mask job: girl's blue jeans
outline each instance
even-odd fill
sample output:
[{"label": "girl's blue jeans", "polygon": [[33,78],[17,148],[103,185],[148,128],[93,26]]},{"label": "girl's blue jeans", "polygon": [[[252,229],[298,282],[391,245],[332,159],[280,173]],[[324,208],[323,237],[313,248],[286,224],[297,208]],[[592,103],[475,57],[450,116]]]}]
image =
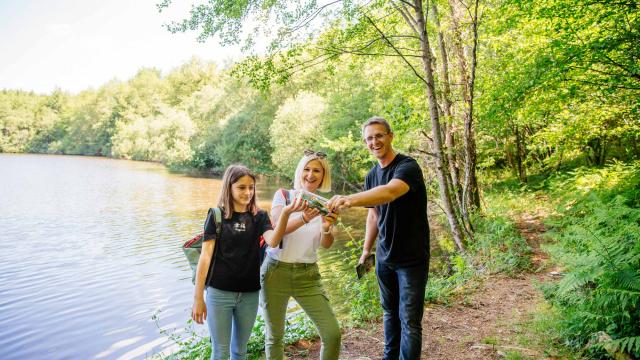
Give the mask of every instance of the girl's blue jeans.
[{"label": "girl's blue jeans", "polygon": [[259,292],[235,292],[219,290],[211,287],[207,287],[207,292],[205,301],[207,310],[207,322],[211,338],[212,346],[211,360],[241,360],[246,359],[247,351],[247,346],[256,317],[258,308],[259,298]]}]

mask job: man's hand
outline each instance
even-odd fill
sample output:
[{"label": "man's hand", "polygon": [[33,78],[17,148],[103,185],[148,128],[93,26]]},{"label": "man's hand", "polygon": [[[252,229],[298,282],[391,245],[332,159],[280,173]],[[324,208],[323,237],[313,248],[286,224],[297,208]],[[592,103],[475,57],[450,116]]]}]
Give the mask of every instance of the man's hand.
[{"label": "man's hand", "polygon": [[351,202],[348,196],[340,195],[334,195],[327,203],[327,208],[332,212],[337,212],[342,209],[349,208],[351,207]]},{"label": "man's hand", "polygon": [[363,248],[363,252],[358,262],[358,264],[363,264],[368,256],[371,254],[370,250],[364,250]]}]

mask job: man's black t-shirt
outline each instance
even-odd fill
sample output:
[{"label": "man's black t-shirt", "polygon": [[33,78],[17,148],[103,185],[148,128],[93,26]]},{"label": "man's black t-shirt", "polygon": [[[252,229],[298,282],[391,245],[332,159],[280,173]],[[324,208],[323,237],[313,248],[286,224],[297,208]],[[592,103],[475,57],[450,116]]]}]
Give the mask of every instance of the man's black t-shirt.
[{"label": "man's black t-shirt", "polygon": [[235,211],[230,219],[222,219],[222,237],[217,236],[213,211],[210,210],[205,223],[203,241],[216,240],[214,254],[210,268],[207,285],[220,290],[239,292],[251,292],[260,290],[259,274],[260,270],[260,251],[259,237],[272,228],[270,220],[266,212],[260,209],[254,217],[250,212],[239,213]]},{"label": "man's black t-shirt", "polygon": [[409,267],[429,260],[429,228],[427,216],[427,202],[426,189],[421,169],[414,159],[398,153],[390,164],[382,169],[377,163],[365,177],[365,191],[378,186],[387,184],[393,179],[398,179],[406,183],[410,188],[408,192],[390,203],[374,206],[378,213],[378,243],[376,253],[377,259],[388,266]]}]

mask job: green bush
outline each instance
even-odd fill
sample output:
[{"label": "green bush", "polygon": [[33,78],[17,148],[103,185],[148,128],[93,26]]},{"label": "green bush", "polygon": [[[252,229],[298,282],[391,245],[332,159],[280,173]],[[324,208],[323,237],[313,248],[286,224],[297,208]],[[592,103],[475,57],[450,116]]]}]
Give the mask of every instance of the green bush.
[{"label": "green bush", "polygon": [[[624,351],[640,358],[640,275],[640,186],[640,163],[628,165],[616,163],[602,169],[579,169],[566,176],[557,178],[550,186],[557,196],[562,196],[562,202],[558,210],[559,215],[549,222],[552,227],[551,236],[557,241],[556,245],[548,247],[553,259],[564,265],[563,277],[559,282],[545,285],[544,292],[547,299],[560,310],[561,335],[566,344],[576,349],[586,348],[587,355],[598,357],[603,355],[606,347],[610,351]],[[606,334],[612,340],[602,340],[602,334]]]},{"label": "green bush", "polygon": [[475,259],[487,270],[492,273],[502,272],[510,275],[527,270],[531,267],[530,255],[531,250],[526,240],[520,233],[513,222],[504,215],[488,214],[481,218],[478,218],[475,222],[476,227],[475,240],[469,247],[470,252],[474,254]]},{"label": "green bush", "polygon": [[431,269],[425,292],[425,302],[432,303],[448,303],[453,294],[464,287],[469,281],[478,275],[476,268],[470,264],[471,262],[469,257],[459,255],[455,255],[450,258],[446,257],[442,263],[443,269]]}]

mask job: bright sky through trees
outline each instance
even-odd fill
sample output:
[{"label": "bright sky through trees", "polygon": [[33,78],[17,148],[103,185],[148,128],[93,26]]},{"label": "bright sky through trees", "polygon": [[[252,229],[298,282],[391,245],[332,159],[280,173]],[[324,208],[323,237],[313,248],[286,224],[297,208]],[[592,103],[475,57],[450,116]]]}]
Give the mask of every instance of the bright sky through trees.
[{"label": "bright sky through trees", "polygon": [[205,43],[198,43],[194,33],[171,34],[161,25],[184,17],[188,12],[190,1],[177,2],[160,14],[156,7],[157,0],[55,0],[0,0],[0,89],[17,89],[46,93],[58,88],[76,93],[90,87],[95,88],[114,78],[124,80],[133,76],[141,67],[153,67],[161,70],[164,74],[195,56],[205,60],[213,60],[223,65],[226,61],[240,58],[239,48],[220,47],[215,39],[210,39]]}]

